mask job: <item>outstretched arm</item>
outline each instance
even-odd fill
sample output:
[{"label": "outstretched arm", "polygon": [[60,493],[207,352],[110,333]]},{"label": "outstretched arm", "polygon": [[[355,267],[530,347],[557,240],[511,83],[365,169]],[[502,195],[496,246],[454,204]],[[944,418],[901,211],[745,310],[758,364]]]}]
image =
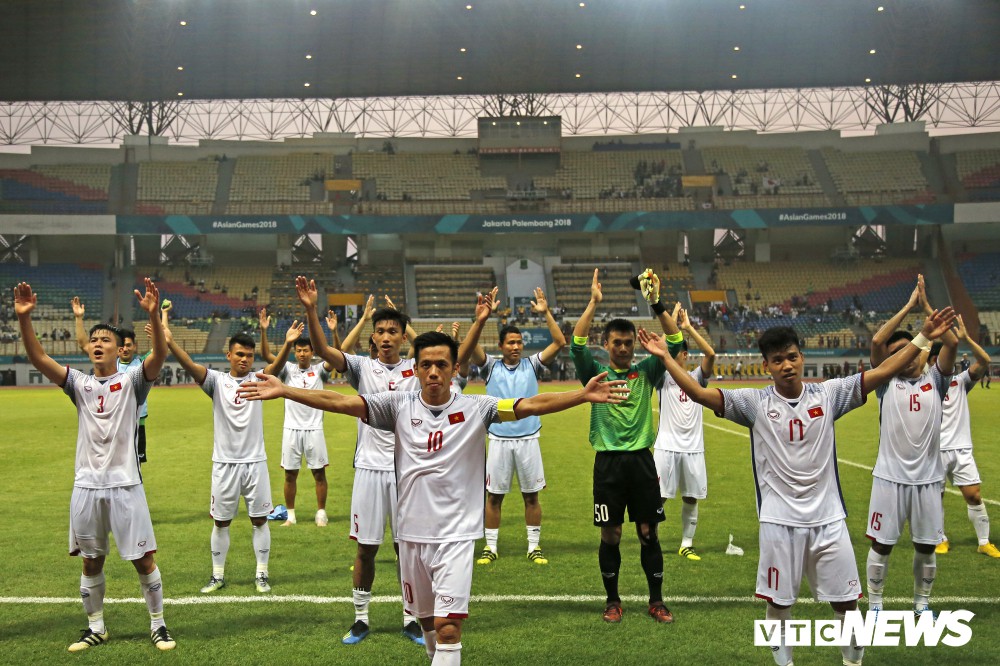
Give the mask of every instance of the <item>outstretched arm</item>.
[{"label": "outstretched arm", "polygon": [[[886,359],[882,364],[864,374],[864,389],[867,393],[886,383],[922,352],[924,347],[929,347],[930,341],[940,338],[946,333],[956,317],[951,306],[939,311],[935,311],[926,319],[919,335],[912,341]],[[947,342],[941,353],[948,347]]]},{"label": "outstretched arm", "polygon": [[18,321],[23,345],[29,360],[35,368],[54,384],[61,386],[66,382],[67,370],[48,355],[44,350],[33,328],[30,315],[37,303],[37,295],[33,293],[29,284],[23,282],[16,285],[14,289],[14,308]]},{"label": "outstretched arm", "polygon": [[363,333],[364,328],[369,322],[374,311],[374,295],[369,295],[362,314],[357,323],[345,337],[340,348],[345,353],[353,353],[357,344]]},{"label": "outstretched arm", "polygon": [[970,376],[973,381],[978,381],[985,375],[988,370],[991,359],[982,347],[969,337],[961,315],[956,318],[957,328],[956,334],[958,339],[969,345],[973,353],[974,359],[974,363],[970,366],[969,371]]},{"label": "outstretched arm", "polygon": [[724,408],[723,394],[717,389],[711,389],[703,387],[668,353],[666,341],[654,333],[639,329],[637,337],[641,344],[650,354],[658,357],[664,365],[667,371],[681,389],[692,399],[704,406],[708,407],[717,413],[723,412]]},{"label": "outstretched arm", "polygon": [[544,294],[541,288],[534,289],[535,300],[531,300],[531,305],[534,312],[544,314],[546,322],[552,341],[540,354],[540,360],[545,365],[550,364],[567,344],[565,337],[551,312]]},{"label": "outstretched arm", "polygon": [[494,287],[487,295],[479,294],[477,298],[477,303],[475,311],[475,319],[459,348],[457,365],[461,366],[470,360],[477,365],[482,365],[485,361],[485,353],[479,345],[479,339],[485,323],[495,308],[498,291],[498,287]]},{"label": "outstretched arm", "polygon": [[270,352],[267,336],[267,332],[272,318],[267,313],[266,308],[262,307],[258,313],[260,334],[261,338],[261,356],[265,363],[273,363],[275,359],[274,354]]},{"label": "outstretched arm", "polygon": [[76,295],[71,301],[75,322],[75,333],[78,346],[82,351],[87,352],[89,342],[84,323],[85,306]]},{"label": "outstretched arm", "polygon": [[599,269],[595,268],[591,288],[591,297],[589,302],[584,311],[576,323],[573,333],[574,338],[585,338],[589,339],[592,322],[598,305],[603,300],[602,285],[598,280],[599,274]]},{"label": "outstretched arm", "polygon": [[702,337],[691,323],[686,310],[681,309],[679,312],[678,323],[679,328],[689,340],[693,340],[703,355],[701,367],[705,377],[711,377],[713,373],[716,354],[714,349],[709,342]]},{"label": "outstretched arm", "polygon": [[317,304],[318,300],[318,291],[314,280],[308,280],[303,276],[297,276],[296,281],[296,291],[300,301],[306,309],[309,330],[316,333],[311,337],[314,350],[318,356],[328,363],[338,372],[344,372],[347,366],[345,357],[340,350],[329,347],[323,334],[318,314]]},{"label": "outstretched arm", "polygon": [[[405,328],[405,337],[411,345],[417,336],[416,332],[408,321]],[[389,294],[384,294],[384,299],[386,306],[394,310],[400,311],[394,304],[388,295]],[[412,350],[411,355],[412,357]]]},{"label": "outstretched arm", "polygon": [[367,418],[367,407],[365,401],[358,395],[343,395],[335,391],[317,390],[290,387],[282,383],[277,377],[263,373],[257,373],[258,382],[244,382],[238,390],[238,396],[248,400],[271,400],[281,397],[321,410],[363,418]]},{"label": "outstretched arm", "polygon": [[872,336],[871,343],[870,360],[872,368],[876,368],[888,357],[887,340],[898,328],[909,312],[920,304],[920,295],[923,288],[923,275],[917,275],[917,284],[904,307],[891,318]]},{"label": "outstretched arm", "polygon": [[608,373],[604,372],[591,378],[583,388],[570,391],[541,393],[531,397],[519,400],[515,403],[514,414],[518,420],[530,416],[537,416],[562,411],[587,402],[619,404],[628,398],[629,392],[626,380],[605,381]]},{"label": "outstretched arm", "polygon": [[338,327],[338,318],[334,310],[330,309],[325,319],[326,321],[327,327],[330,332],[331,341],[330,345],[336,349],[342,349],[342,342],[339,336]]},{"label": "outstretched arm", "polygon": [[141,295],[138,290],[134,290],[140,306],[149,316],[149,333],[151,341],[151,350],[144,359],[142,364],[144,377],[149,381],[154,381],[159,375],[167,356],[167,346],[161,321],[159,291],[151,279],[147,277],[144,279],[145,293]]},{"label": "outstretched arm", "polygon": [[277,356],[268,364],[264,370],[265,374],[277,374],[285,365],[296,340],[301,336],[305,324],[295,320],[291,325],[286,333],[285,340]]}]

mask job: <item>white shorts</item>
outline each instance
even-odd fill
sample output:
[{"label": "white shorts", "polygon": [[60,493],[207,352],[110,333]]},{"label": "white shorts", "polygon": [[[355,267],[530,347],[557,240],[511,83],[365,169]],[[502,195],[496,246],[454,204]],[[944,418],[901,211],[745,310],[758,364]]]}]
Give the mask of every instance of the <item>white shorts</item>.
[{"label": "white shorts", "polygon": [[394,542],[396,539],[397,528],[396,524],[397,502],[396,477],[394,471],[359,469],[355,470],[351,504],[350,538],[364,545],[379,545],[383,542],[387,516]]},{"label": "white shorts", "polygon": [[863,596],[853,549],[845,520],[814,527],[796,527],[762,522],[759,527],[760,555],[757,576],[756,596],[781,606],[790,606],[797,601],[803,573],[807,576],[814,600],[825,602],[843,602],[857,600]]},{"label": "white shorts", "polygon": [[944,450],[940,452],[947,479],[952,485],[960,487],[981,484],[981,478],[971,448],[952,450]]},{"label": "white shorts", "polygon": [[245,463],[223,463],[213,462],[211,507],[210,512],[211,517],[219,521],[228,521],[236,518],[240,496],[245,499],[248,515],[253,518],[268,515],[272,510],[270,481],[266,461]]},{"label": "white shorts", "polygon": [[303,456],[305,456],[307,467],[312,470],[321,469],[329,465],[324,430],[296,430],[285,428],[283,432],[281,462],[281,467],[286,470],[300,470]]},{"label": "white shorts", "polygon": [[942,497],[944,482],[919,485],[900,484],[874,476],[868,514],[867,537],[882,544],[895,545],[902,533],[903,525],[908,519],[912,543],[935,545],[944,539]]},{"label": "white shorts", "polygon": [[143,485],[137,484],[132,486],[97,489],[74,487],[71,498],[69,536],[69,554],[91,559],[107,555],[109,551],[108,532],[113,533],[120,556],[124,560],[136,560],[142,558],[145,554],[155,552],[157,548]]},{"label": "white shorts", "polygon": [[440,617],[455,618],[464,618],[468,615],[473,573],[473,561],[475,550],[475,541],[468,541],[437,543],[424,543],[399,541],[399,561],[404,607],[404,611],[418,618]]},{"label": "white shorts", "polygon": [[671,499],[675,497],[679,489],[681,496],[699,499],[705,499],[707,495],[707,473],[704,452],[695,452],[691,453],[654,449],[653,454],[657,472],[661,497]]},{"label": "white shorts", "polygon": [[538,437],[530,437],[517,439],[489,437],[489,444],[486,465],[486,490],[494,495],[504,495],[510,493],[513,475],[516,474],[521,493],[532,493],[540,491],[546,487],[544,471]]}]

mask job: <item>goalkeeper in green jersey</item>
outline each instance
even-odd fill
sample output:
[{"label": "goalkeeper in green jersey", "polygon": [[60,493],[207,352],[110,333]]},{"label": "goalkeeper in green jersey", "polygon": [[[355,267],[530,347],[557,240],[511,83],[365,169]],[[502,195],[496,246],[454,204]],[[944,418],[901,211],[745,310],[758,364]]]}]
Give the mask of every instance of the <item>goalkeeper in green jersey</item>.
[{"label": "goalkeeper in green jersey", "polygon": [[[593,318],[602,298],[601,285],[595,268],[589,304],[576,324],[570,352],[579,380],[585,384],[592,377],[607,370],[609,379],[625,379],[631,395],[624,403],[592,406],[589,439],[596,452],[593,478],[594,524],[601,529],[599,563],[607,598],[603,620],[614,623],[622,621],[622,609],[618,586],[621,557],[619,548],[626,509],[636,528],[641,547],[641,562],[649,587],[649,615],[657,622],[670,623],[674,618],[662,600],[663,559],[657,529],[664,516],[654,461],[651,449],[655,439],[651,402],[654,386],[665,374],[665,365],[653,355],[638,363],[633,363],[637,332],[633,323],[625,319],[613,319],[605,325],[601,339],[602,345],[609,354],[609,366],[604,366],[594,359],[587,345]],[[674,356],[681,350],[682,337],[676,324],[659,301],[659,280],[648,269],[639,278],[643,294],[657,316],[666,335],[670,354]]]}]

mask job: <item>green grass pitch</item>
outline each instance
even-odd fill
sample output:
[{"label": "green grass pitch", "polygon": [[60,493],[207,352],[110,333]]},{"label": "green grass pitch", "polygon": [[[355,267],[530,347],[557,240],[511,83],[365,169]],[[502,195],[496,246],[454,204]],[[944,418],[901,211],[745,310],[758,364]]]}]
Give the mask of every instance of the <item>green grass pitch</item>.
[{"label": "green grass pitch", "polygon": [[[290,529],[272,525],[271,579],[275,601],[255,602],[250,526],[243,507],[233,524],[225,594],[247,601],[217,602],[198,594],[210,573],[208,512],[212,441],[211,402],[200,390],[190,386],[153,389],[147,428],[150,463],[142,468],[159,548],[156,558],[163,574],[167,622],[179,643],[176,652],[159,654],[148,641],[148,617],[142,603],[109,603],[104,613],[112,636],[109,644],[74,656],[65,650],[86,623],[78,597],[79,561],[66,555],[68,508],[73,476],[76,418],[72,403],[55,388],[0,391],[0,457],[7,472],[2,487],[6,516],[0,547],[0,663],[133,663],[156,661],[192,664],[426,664],[424,652],[401,637],[401,606],[396,601],[372,603],[372,635],[355,647],[342,646],[339,639],[353,621],[350,572],[355,546],[346,536],[355,434],[354,419],[327,414],[325,427],[330,456],[329,528],[313,525],[314,485],[308,472],[299,476],[298,525]],[[592,525],[591,471],[593,452],[587,442],[588,406],[543,418],[542,443],[548,486],[542,494],[543,521],[542,544],[551,563],[543,567],[526,562],[523,505],[517,492],[506,499],[497,563],[475,569],[471,615],[464,626],[463,657],[468,664],[773,664],[769,650],[752,646],[753,620],[764,618],[764,602],[752,600],[758,548],[747,430],[705,413],[710,496],[701,505],[696,545],[704,559],[693,563],[679,557],[679,505],[669,501],[661,532],[665,561],[665,593],[677,619],[672,626],[656,626],[645,614],[645,588],[634,531],[627,525],[623,540],[621,594],[626,597],[624,623],[612,627],[600,621],[604,595],[597,567],[598,531]],[[976,539],[960,497],[945,496],[947,530],[953,552],[939,557],[934,608],[975,611],[972,641],[962,648],[869,648],[865,664],[988,664],[1000,653],[1000,562],[975,553]],[[870,403],[841,420],[837,426],[841,479],[850,515],[848,520],[862,577],[867,548],[864,526],[877,443],[877,408],[873,395]],[[995,435],[1000,429],[997,394],[977,388],[972,392],[973,430],[986,499],[996,500],[1000,466]],[[888,608],[909,609],[912,590],[911,549],[901,544],[890,560],[887,588]],[[278,402],[265,405],[266,438],[274,503],[283,502],[280,457],[282,405]],[[136,572],[113,551],[107,561],[107,598],[139,600]],[[391,549],[385,545],[377,560],[375,596],[399,595]],[[796,665],[841,663],[837,647],[796,648]],[[802,602],[792,613],[798,619],[831,618],[829,606]],[[730,532],[746,552],[744,558],[724,555]],[[995,523],[1000,523],[1000,506],[988,504]],[[74,599],[46,604],[35,597]],[[306,597],[341,598],[318,603]],[[812,600],[805,583],[802,598]],[[212,603],[175,603],[190,599]]]}]

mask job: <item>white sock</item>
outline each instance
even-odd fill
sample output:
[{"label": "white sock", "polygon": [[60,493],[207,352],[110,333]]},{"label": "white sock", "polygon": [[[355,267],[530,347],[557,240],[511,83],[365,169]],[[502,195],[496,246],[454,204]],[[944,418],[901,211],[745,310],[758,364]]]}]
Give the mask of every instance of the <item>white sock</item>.
[{"label": "white sock", "polygon": [[265,522],[262,526],[253,525],[252,530],[252,539],[257,565],[257,572],[266,574],[268,570],[268,565],[271,542],[271,537],[268,523]]},{"label": "white sock", "polygon": [[692,504],[682,501],[681,517],[682,527],[682,538],[681,547],[692,547],[695,533],[698,521],[698,503]]},{"label": "white sock", "polygon": [[165,624],[163,618],[163,597],[161,575],[158,567],[154,566],[153,572],[145,575],[140,574],[139,579],[143,595],[145,599],[150,616],[151,622],[150,629],[154,631]]},{"label": "white sock", "polygon": [[211,538],[211,544],[213,571],[213,576],[218,579],[223,579],[226,559],[230,545],[230,541],[229,526],[222,527],[214,526]]},{"label": "white sock", "polygon": [[541,526],[527,526],[526,529],[527,533],[528,549],[529,553],[539,547]]},{"label": "white sock", "polygon": [[[856,636],[852,635],[851,642],[849,646],[841,646],[842,655],[844,662],[849,662],[859,663],[863,660],[864,654],[864,646],[858,646]],[[834,616],[836,620],[843,623],[847,614],[835,611]]]},{"label": "white sock", "polygon": [[371,598],[371,591],[366,591],[361,589],[355,588],[352,593],[355,610],[355,621],[361,621],[369,625],[368,609]]},{"label": "white sock", "polygon": [[425,649],[429,658],[433,661],[436,649],[436,630],[427,631],[422,628],[422,632],[425,643]]},{"label": "white sock", "polygon": [[486,547],[491,549],[494,553],[498,552],[497,546],[498,538],[499,528],[495,529],[485,529]]},{"label": "white sock", "polygon": [[915,609],[921,609],[929,605],[929,598],[936,574],[936,552],[922,553],[915,550],[913,561],[914,587],[914,605]]},{"label": "white sock", "polygon": [[292,522],[296,522],[295,509],[291,508],[287,508],[288,519]]},{"label": "white sock", "polygon": [[772,655],[775,661],[778,666],[786,666],[792,662],[793,653],[793,649],[785,644],[784,622],[791,619],[791,609],[787,608],[779,609],[767,603],[766,614],[766,620],[778,620],[782,622],[780,630],[781,634],[781,645],[776,649],[772,648]]},{"label": "white sock", "polygon": [[868,593],[869,607],[876,606],[881,607],[883,602],[883,592],[887,573],[888,555],[882,555],[871,549],[868,554],[867,563]]},{"label": "white sock", "polygon": [[980,546],[987,545],[989,542],[990,531],[989,518],[984,502],[978,505],[967,505],[968,516],[975,529]]},{"label": "white sock", "polygon": [[103,617],[103,606],[106,587],[105,576],[103,571],[94,576],[81,575],[80,584],[80,592],[84,609],[87,615],[90,629],[96,633],[104,633],[106,629]]},{"label": "white sock", "polygon": [[461,663],[461,653],[462,645],[460,642],[452,644],[437,644],[435,653],[432,662],[432,666],[459,666]]}]

